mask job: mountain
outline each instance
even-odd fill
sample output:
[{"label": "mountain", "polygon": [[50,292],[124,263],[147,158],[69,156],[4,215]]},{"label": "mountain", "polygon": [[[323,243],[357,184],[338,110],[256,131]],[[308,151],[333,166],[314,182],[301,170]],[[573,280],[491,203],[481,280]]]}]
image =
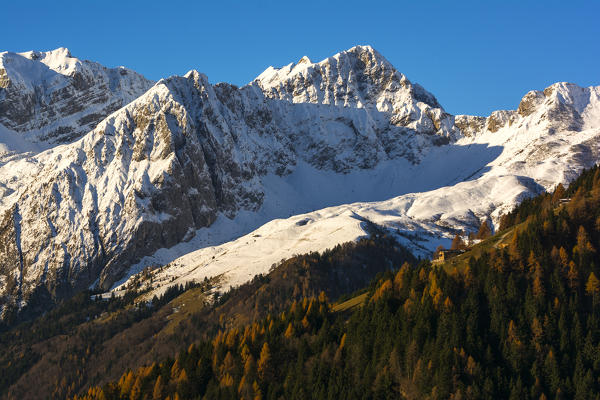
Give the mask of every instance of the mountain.
[{"label": "mountain", "polygon": [[[365,236],[365,220],[387,227],[396,234],[397,240],[419,255],[428,257],[439,244],[449,247],[451,238],[458,233],[476,232],[483,220],[496,227],[501,217],[526,198],[553,189],[560,183],[569,182],[583,170],[597,163],[600,158],[600,118],[598,118],[600,87],[582,88],[574,84],[557,83],[542,91],[532,91],[525,95],[516,111],[495,111],[488,117],[459,116],[451,117],[463,136],[445,145],[427,147],[419,152],[419,161],[414,164],[403,164],[398,161],[338,177],[297,170],[287,176],[265,196],[266,209],[281,203],[297,205],[295,210],[302,212],[307,209],[298,204],[306,190],[314,197],[321,197],[321,205],[330,206],[327,201],[339,195],[339,205],[301,214],[292,211],[289,218],[272,220],[256,229],[241,230],[239,226],[247,227],[248,215],[242,215],[231,221],[226,218],[218,219],[213,230],[201,230],[190,242],[161,250],[132,266],[129,281],[121,281],[117,291],[140,284],[140,276],[133,274],[148,267],[165,266],[152,273],[152,279],[142,280],[142,285],[160,293],[168,286],[221,275],[223,288],[241,284],[257,273],[266,273],[273,264],[299,253],[324,250],[338,244]],[[229,233],[231,239],[219,242],[214,231]],[[348,199],[375,200],[378,195],[387,200],[348,203]]]},{"label": "mountain", "polygon": [[0,130],[2,136],[15,136],[6,150],[18,151],[48,147],[43,144],[58,144],[72,142],[87,133],[111,113],[138,97],[151,87],[153,83],[135,72],[123,67],[107,68],[95,62],[85,61],[72,57],[68,49],[60,48],[52,51],[16,53],[6,52],[0,53],[0,122],[3,126]]},{"label": "mountain", "polygon": [[376,119],[382,114],[393,126],[409,128],[424,133],[437,134],[448,137],[455,137],[459,132],[453,127],[451,116],[445,112],[435,97],[418,84],[413,84],[374,49],[369,46],[357,46],[347,51],[340,53],[318,63],[313,63],[305,56],[297,64],[291,64],[279,69],[269,67],[253,82],[259,86],[267,97],[283,100],[296,104],[301,103],[321,104],[334,106],[364,109],[371,118]]},{"label": "mountain", "polygon": [[[54,299],[66,297],[92,284],[107,289],[122,278],[146,266],[164,265],[183,255],[186,259],[160,271],[163,282],[224,274],[224,286],[245,282],[277,261],[300,251],[319,250],[362,236],[367,219],[395,230],[406,243],[424,255],[460,229],[477,227],[481,220],[497,221],[499,214],[524,198],[562,182],[598,160],[598,89],[558,83],[543,91],[527,93],[517,111],[496,112],[487,118],[448,115],[426,89],[405,79],[384,57],[368,46],[358,46],[315,64],[306,58],[280,69],[270,68],[242,89],[226,83],[211,85],[206,76],[196,71],[162,80],[100,122],[77,141],[41,152],[24,154],[0,166],[0,288],[2,308],[47,307]],[[67,79],[76,89],[81,64],[111,76],[103,67],[83,62],[53,63],[54,56],[32,54],[11,57],[24,62],[20,75],[31,77],[29,62],[45,71],[59,80]],[[2,123],[12,130],[38,128],[39,122],[10,117],[19,114],[16,109],[1,112]],[[51,143],[74,140],[79,133],[58,134],[46,123],[44,133],[30,135]],[[58,124],[67,124],[79,112],[61,105],[60,95],[55,96],[56,109],[64,110]],[[138,85],[121,83],[128,88],[109,98],[125,103]],[[32,84],[33,93],[61,91],[44,79],[43,90]],[[9,87],[16,86],[15,73],[9,72]]]}]

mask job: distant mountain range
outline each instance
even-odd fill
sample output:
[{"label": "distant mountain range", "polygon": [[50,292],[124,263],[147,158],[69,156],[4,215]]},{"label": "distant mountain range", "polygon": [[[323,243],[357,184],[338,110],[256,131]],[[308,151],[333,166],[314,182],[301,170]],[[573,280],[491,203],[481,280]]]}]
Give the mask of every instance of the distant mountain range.
[{"label": "distant mountain range", "polygon": [[196,71],[152,82],[125,68],[110,69],[93,62],[77,60],[64,48],[48,52],[0,53],[0,309],[39,309],[92,285],[108,290],[146,267],[163,267],[144,283],[158,292],[175,283],[220,275],[222,288],[246,282],[278,261],[294,254],[321,250],[365,235],[366,220],[385,227],[418,255],[425,255],[457,233],[476,230],[483,220],[496,224],[501,216],[524,198],[569,181],[600,159],[600,86],[586,88],[559,82],[543,90],[526,93],[516,111],[495,111],[488,117],[449,115],[430,92],[410,81],[370,46],[357,46],[314,64],[307,57],[279,69],[270,67],[250,84],[240,88],[226,83],[210,84],[206,76]]}]

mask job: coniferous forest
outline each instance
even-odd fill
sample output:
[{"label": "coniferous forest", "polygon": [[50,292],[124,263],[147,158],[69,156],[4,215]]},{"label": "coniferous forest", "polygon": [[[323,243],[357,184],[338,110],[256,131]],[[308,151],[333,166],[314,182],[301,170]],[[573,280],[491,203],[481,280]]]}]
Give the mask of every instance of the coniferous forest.
[{"label": "coniferous forest", "polygon": [[559,185],[555,191],[526,201],[502,219],[500,231],[450,262],[434,266],[427,261],[406,263],[379,276],[362,293],[340,304],[332,304],[324,293],[295,301],[285,310],[244,325],[220,330],[209,339],[196,342],[170,357],[155,360],[143,367],[123,372],[119,379],[87,390],[77,399],[308,399],[469,399],[492,398],[521,399],[600,399],[600,273],[600,168],[593,168],[584,173],[566,189]]}]

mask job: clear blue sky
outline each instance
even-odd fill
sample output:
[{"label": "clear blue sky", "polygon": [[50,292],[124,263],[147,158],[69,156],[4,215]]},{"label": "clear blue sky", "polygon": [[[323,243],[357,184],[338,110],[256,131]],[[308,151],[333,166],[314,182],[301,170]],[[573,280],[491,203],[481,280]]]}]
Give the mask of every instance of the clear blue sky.
[{"label": "clear blue sky", "polygon": [[249,82],[269,65],[280,66],[299,60],[305,54],[315,62],[358,44],[370,44],[411,80],[418,82],[435,95],[449,113],[486,115],[496,109],[516,108],[522,95],[532,89],[541,89],[557,81],[570,81],[584,86],[600,85],[600,2],[595,0],[581,1],[483,1],[386,1],[243,1],[224,0],[212,2],[170,0],[166,1],[61,1],[35,1],[7,1],[2,4],[3,21],[0,25],[1,51],[47,50],[63,46],[69,48],[74,56],[100,62],[108,66],[126,65],[152,79],[188,72],[191,68],[206,73],[212,82],[226,81],[239,85]]}]

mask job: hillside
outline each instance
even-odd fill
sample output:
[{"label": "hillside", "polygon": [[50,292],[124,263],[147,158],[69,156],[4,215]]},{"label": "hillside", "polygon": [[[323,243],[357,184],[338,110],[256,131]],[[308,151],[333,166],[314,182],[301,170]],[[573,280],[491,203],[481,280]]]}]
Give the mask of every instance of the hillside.
[{"label": "hillside", "polygon": [[465,268],[433,266],[426,261],[414,266],[404,265],[396,272],[389,272],[371,285],[361,307],[335,313],[324,296],[293,303],[286,312],[271,315],[257,323],[220,332],[210,340],[182,349],[175,358],[158,360],[134,371],[125,371],[119,380],[90,389],[78,399],[111,399],[153,397],[190,398],[316,398],[404,398],[408,399],[477,398],[535,399],[594,398],[600,389],[596,376],[600,374],[597,350],[600,346],[599,326],[600,266],[597,250],[600,245],[600,168],[596,167],[584,172],[565,192],[574,194],[570,203],[559,205],[565,189],[559,188],[551,195],[544,194],[515,209],[499,235],[511,235],[509,245],[497,248],[492,245],[502,239],[493,237],[478,247],[477,255],[465,253]]},{"label": "hillside", "polygon": [[[0,334],[0,345],[5,350],[0,355],[0,398],[66,398],[92,385],[118,378],[124,369],[137,367],[174,355],[180,348],[208,338],[220,329],[231,329],[261,320],[270,314],[276,314],[286,309],[295,301],[321,294],[334,299],[343,294],[349,294],[366,285],[376,274],[415,259],[407,251],[374,228],[372,238],[338,246],[320,254],[315,252],[281,261],[271,272],[220,296],[215,304],[214,289],[219,280],[204,281],[182,287],[172,287],[159,298],[153,298],[146,302],[143,293],[131,291],[121,297],[99,300],[88,292],[81,293],[35,321],[11,327]],[[61,362],[61,368],[53,367]]]}]

